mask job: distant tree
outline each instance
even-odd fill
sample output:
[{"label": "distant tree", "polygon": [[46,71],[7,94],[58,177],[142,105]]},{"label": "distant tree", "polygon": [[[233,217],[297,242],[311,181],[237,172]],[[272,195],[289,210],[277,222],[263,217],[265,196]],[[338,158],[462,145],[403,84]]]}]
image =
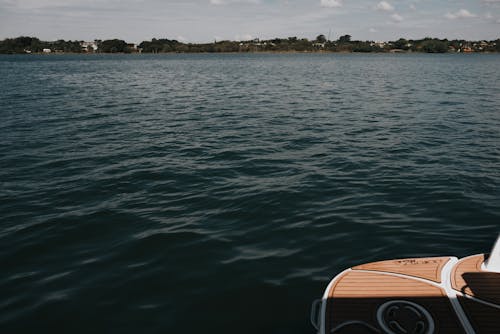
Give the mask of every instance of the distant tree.
[{"label": "distant tree", "polygon": [[[143,53],[156,53],[183,52],[188,52],[184,50],[190,50],[185,44],[181,43],[176,40],[162,39],[158,39],[154,38],[150,41],[144,41],[139,44],[138,47],[141,48]],[[203,44],[196,44],[191,52],[202,52]]]},{"label": "distant tree", "polygon": [[109,53],[120,53],[127,52],[131,51],[129,50],[126,42],[122,40],[117,39],[114,39],[110,40],[105,40],[101,42],[99,46],[99,50],[100,52]]},{"label": "distant tree", "polygon": [[380,51],[380,48],[377,46],[373,46],[371,43],[367,42],[362,42],[356,41],[353,46],[352,49],[353,52],[371,52]]},{"label": "distant tree", "polygon": [[422,51],[429,53],[444,53],[448,51],[448,43],[447,41],[443,41],[436,39],[426,39],[420,44],[421,46]]},{"label": "distant tree", "polygon": [[188,45],[184,44],[179,44],[176,48],[176,52],[178,52],[185,53],[190,51],[190,49]]},{"label": "distant tree", "polygon": [[325,43],[327,41],[326,37],[322,34],[321,34],[317,36],[315,41],[318,43]]},{"label": "distant tree", "polygon": [[325,44],[325,50],[331,51],[334,52],[338,51],[338,49],[336,43],[332,41],[327,41]]},{"label": "distant tree", "polygon": [[50,48],[58,52],[80,53],[82,52],[80,41],[74,41],[56,40],[58,41],[48,43],[50,44]]},{"label": "distant tree", "polygon": [[339,43],[349,43],[351,40],[351,35],[342,35],[344,36],[340,36],[338,40]]},{"label": "distant tree", "polygon": [[299,40],[295,43],[293,45],[293,50],[302,52],[305,51],[310,51],[313,49],[312,44],[311,42],[304,38]]},{"label": "distant tree", "polygon": [[465,42],[466,41],[457,40],[453,40],[449,42],[449,45],[455,48],[455,49],[459,49]]},{"label": "distant tree", "polygon": [[409,41],[403,38],[401,38],[394,42],[393,43],[393,44],[396,49],[400,49],[407,50],[409,49],[408,45]]},{"label": "distant tree", "polygon": [[12,39],[5,39],[1,44],[0,49],[0,53],[23,53],[27,51],[36,52],[41,52],[45,48],[50,48],[50,44],[47,42],[41,42],[38,38],[32,37],[23,36]]}]

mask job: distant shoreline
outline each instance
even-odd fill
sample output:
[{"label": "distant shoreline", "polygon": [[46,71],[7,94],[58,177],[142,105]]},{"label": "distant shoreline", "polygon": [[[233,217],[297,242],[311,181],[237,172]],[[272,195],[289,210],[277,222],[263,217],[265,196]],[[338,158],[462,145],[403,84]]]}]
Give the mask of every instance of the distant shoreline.
[{"label": "distant shoreline", "polygon": [[5,53],[0,55],[7,56],[17,56],[21,55],[29,57],[30,56],[45,56],[49,57],[56,56],[72,55],[89,56],[114,55],[132,56],[155,55],[208,55],[212,54],[214,55],[218,54],[227,55],[246,55],[244,54],[253,55],[259,54],[276,55],[290,55],[299,54],[306,55],[304,54],[319,55],[333,54],[344,55],[352,54],[361,55],[402,55],[425,54],[431,55],[444,54],[469,55],[480,54],[500,54],[500,51],[468,52],[464,52],[460,53],[456,52],[434,53],[422,52],[417,51],[409,52],[386,52],[382,51],[376,52],[335,51],[249,51],[247,52],[169,52],[147,53],[142,53],[136,52],[132,53],[128,52],[100,53],[99,52],[93,53],[63,52],[57,52],[45,53],[41,52],[23,53]]},{"label": "distant shoreline", "polygon": [[323,35],[319,35],[313,40],[295,37],[270,39],[264,40],[256,39],[244,41],[232,41],[226,40],[209,43],[188,43],[166,39],[154,39],[136,44],[117,39],[86,41],[67,41],[63,40],[51,41],[42,41],[35,37],[27,37],[7,38],[0,42],[0,54],[92,54],[96,53],[115,54],[139,53],[150,54],[195,54],[200,53],[209,54],[213,53],[246,54],[266,53],[275,54],[302,54],[309,53],[313,54],[330,53],[450,53],[500,53],[500,38],[492,41],[482,40],[476,41],[439,39],[428,37],[416,40],[401,38],[395,41],[384,42],[351,40],[351,35],[345,35],[336,40],[329,40]]}]

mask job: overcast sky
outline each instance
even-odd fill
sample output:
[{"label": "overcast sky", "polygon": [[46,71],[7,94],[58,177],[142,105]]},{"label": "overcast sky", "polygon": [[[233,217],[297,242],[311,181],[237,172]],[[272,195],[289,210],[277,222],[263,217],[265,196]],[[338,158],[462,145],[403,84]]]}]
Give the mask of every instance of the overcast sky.
[{"label": "overcast sky", "polygon": [[205,42],[224,39],[239,40],[254,38],[288,37],[293,36],[315,38],[319,33],[336,40],[340,35],[349,34],[355,39],[370,40],[393,40],[400,37],[419,38],[428,36],[441,38],[488,39],[500,38],[500,0],[308,0],[110,0],[0,0],[0,39],[25,35],[38,37],[43,40],[70,39],[85,40],[119,38],[134,42],[155,38],[166,38],[192,42]]}]

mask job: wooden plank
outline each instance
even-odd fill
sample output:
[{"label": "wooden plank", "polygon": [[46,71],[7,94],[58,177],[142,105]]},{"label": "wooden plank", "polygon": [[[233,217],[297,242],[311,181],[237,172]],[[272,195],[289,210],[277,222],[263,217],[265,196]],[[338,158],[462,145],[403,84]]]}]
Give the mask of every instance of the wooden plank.
[{"label": "wooden plank", "polygon": [[433,257],[431,258],[422,258],[400,259],[376,262],[356,266],[351,269],[356,270],[362,270],[379,271],[402,274],[430,280],[437,282],[441,282],[441,271],[442,269],[450,259],[449,257]]},{"label": "wooden plank", "polygon": [[345,274],[334,286],[330,291],[330,297],[335,297],[339,296],[348,297],[352,295],[362,294],[367,297],[378,296],[393,297],[408,296],[427,296],[425,297],[434,296],[439,297],[446,296],[446,293],[439,287],[409,278],[403,278],[390,275],[354,271],[354,270]]}]

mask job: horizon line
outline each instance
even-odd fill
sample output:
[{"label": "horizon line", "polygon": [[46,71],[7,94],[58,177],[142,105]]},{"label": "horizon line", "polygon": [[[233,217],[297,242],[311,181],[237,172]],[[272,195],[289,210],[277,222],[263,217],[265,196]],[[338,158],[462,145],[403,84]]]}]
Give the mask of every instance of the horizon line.
[{"label": "horizon line", "polygon": [[[60,40],[67,41],[89,42],[94,41],[119,40],[125,41],[129,44],[139,44],[142,42],[152,41],[153,39],[160,40],[165,40],[176,41],[185,44],[207,44],[223,42],[245,42],[258,40],[263,41],[269,41],[277,39],[286,40],[292,38],[296,38],[299,40],[304,40],[313,41],[317,39],[311,39],[311,38],[295,36],[279,37],[266,38],[254,37],[250,39],[218,39],[214,38],[213,41],[191,41],[184,39],[164,37],[153,37],[149,39],[144,39],[139,42],[133,42],[131,43],[126,40],[119,37],[107,38],[94,38],[90,40],[82,39],[67,39],[63,38],[51,39],[42,39],[36,36],[24,35],[20,35],[15,37],[4,37],[0,42],[10,39],[14,39],[24,37],[35,38],[43,42],[55,42]],[[415,41],[429,39],[454,41],[453,40],[470,42],[477,41],[495,41],[500,40],[500,36],[492,39],[485,38],[477,39],[455,38],[450,38],[446,37],[442,38],[428,36],[416,38],[408,38],[401,36],[399,38],[391,40],[359,39],[351,39],[351,41],[370,42],[392,42],[402,39],[410,41]],[[339,41],[342,36],[353,36],[349,34],[345,34],[336,39],[329,39],[323,34],[319,34],[316,38],[322,35],[326,38],[326,41],[331,42]]]}]

